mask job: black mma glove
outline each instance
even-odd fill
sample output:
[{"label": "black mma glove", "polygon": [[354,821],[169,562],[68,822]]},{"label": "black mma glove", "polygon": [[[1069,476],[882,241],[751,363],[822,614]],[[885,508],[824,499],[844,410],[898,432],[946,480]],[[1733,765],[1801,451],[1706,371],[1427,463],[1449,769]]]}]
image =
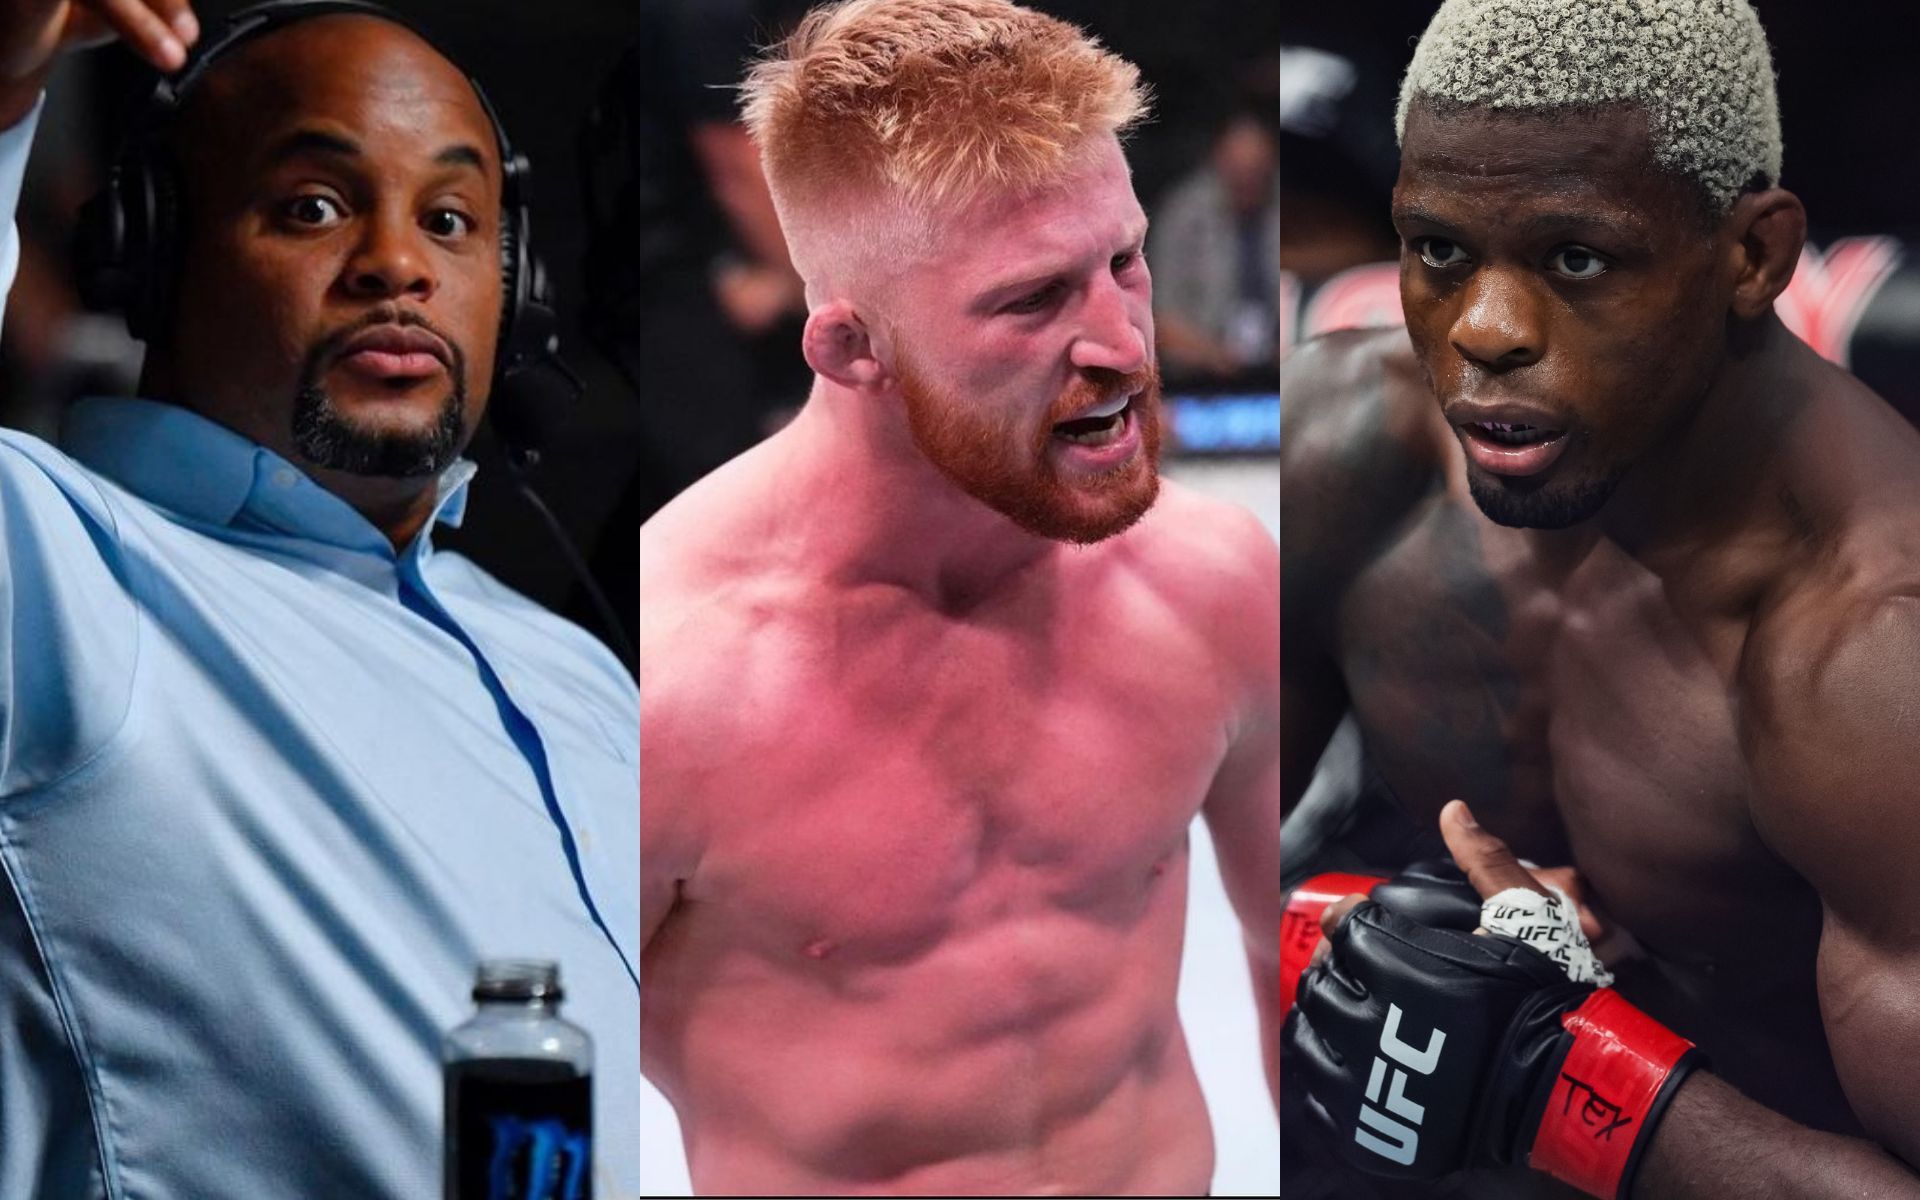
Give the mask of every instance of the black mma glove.
[{"label": "black mma glove", "polygon": [[1322,939],[1319,918],[1327,907],[1347,894],[1365,894],[1421,924],[1470,932],[1479,925],[1480,897],[1451,858],[1417,862],[1389,880],[1381,874],[1324,873],[1305,880],[1290,894],[1283,914],[1281,962],[1282,1012],[1292,1007],[1298,979]]},{"label": "black mma glove", "polygon": [[1465,874],[1450,858],[1438,858],[1411,864],[1397,875],[1374,888],[1369,897],[1396,914],[1422,925],[1470,933],[1480,925],[1482,899]]},{"label": "black mma glove", "polygon": [[1426,927],[1371,901],[1358,905],[1333,932],[1328,961],[1303,973],[1286,1031],[1289,1053],[1286,1087],[1305,1089],[1307,1110],[1346,1161],[1365,1172],[1426,1180],[1469,1167],[1529,1165],[1603,1198],[1624,1195],[1655,1123],[1698,1056],[1689,1043],[1654,1023],[1610,990],[1572,982],[1547,956],[1514,939]]}]

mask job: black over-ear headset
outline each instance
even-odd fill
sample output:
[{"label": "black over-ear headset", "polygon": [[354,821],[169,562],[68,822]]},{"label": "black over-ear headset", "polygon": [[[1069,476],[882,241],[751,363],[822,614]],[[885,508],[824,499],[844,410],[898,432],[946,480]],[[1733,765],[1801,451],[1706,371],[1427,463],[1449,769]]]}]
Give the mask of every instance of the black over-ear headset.
[{"label": "black over-ear headset", "polygon": [[[104,189],[81,209],[75,241],[76,269],[83,297],[92,308],[123,313],[133,336],[146,341],[165,331],[179,264],[178,185],[175,166],[160,135],[176,117],[188,93],[211,66],[240,45],[298,21],[333,14],[366,14],[407,28],[433,45],[425,31],[402,15],[367,0],[271,0],[233,13],[219,36],[203,43],[176,77],[160,77],[129,128]],[[498,115],[477,80],[466,76],[494,130],[503,172],[500,242],[504,301],[488,415],[517,468],[535,463],[556,415],[553,406],[580,398],[580,384],[559,358],[556,316],[544,266],[530,249],[529,160],[512,148]]]}]

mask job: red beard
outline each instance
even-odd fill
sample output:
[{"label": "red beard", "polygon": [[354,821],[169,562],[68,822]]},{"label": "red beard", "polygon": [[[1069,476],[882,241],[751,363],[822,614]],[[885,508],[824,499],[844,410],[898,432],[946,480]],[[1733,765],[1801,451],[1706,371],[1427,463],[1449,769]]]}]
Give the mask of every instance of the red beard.
[{"label": "red beard", "polygon": [[[1087,545],[1113,536],[1132,526],[1153,505],[1159,490],[1158,462],[1162,436],[1161,386],[1153,367],[1127,374],[1100,368],[1087,368],[1055,402],[1043,420],[1031,430],[1022,430],[1016,414],[994,419],[923,381],[902,356],[898,373],[911,435],[918,449],[955,486],[1037,536]],[[1128,419],[1138,423],[1142,450],[1113,470],[1091,477],[1063,478],[1050,455],[1054,426],[1114,397],[1134,394]]]}]

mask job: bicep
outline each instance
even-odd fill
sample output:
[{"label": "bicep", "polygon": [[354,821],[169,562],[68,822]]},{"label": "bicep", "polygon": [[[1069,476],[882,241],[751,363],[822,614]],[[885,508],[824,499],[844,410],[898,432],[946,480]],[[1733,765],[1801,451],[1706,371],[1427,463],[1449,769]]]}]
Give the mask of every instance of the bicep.
[{"label": "bicep", "polygon": [[1277,953],[1280,912],[1280,760],[1279,686],[1278,563],[1270,533],[1249,518],[1245,535],[1249,558],[1258,566],[1242,601],[1239,630],[1226,660],[1243,670],[1241,715],[1202,808],[1228,896],[1243,926],[1250,950],[1262,959]]},{"label": "bicep", "polygon": [[1243,927],[1250,952],[1263,959],[1277,956],[1280,921],[1279,766],[1276,738],[1261,737],[1231,753],[1211,788],[1203,811],[1228,897]]},{"label": "bicep", "polygon": [[1920,896],[1908,895],[1896,902],[1904,916],[1904,930],[1863,926],[1830,909],[1825,914],[1819,952],[1818,975],[1819,1000],[1834,1064],[1849,1102],[1871,1137],[1913,1167],[1920,1168],[1920,1092],[1915,1085],[1915,1064],[1920,1064],[1920,930]]},{"label": "bicep", "polygon": [[1824,909],[1817,975],[1821,1010],[1834,1063],[1850,1104],[1868,1131],[1884,1148],[1920,1167],[1920,1091],[1913,1084],[1912,1064],[1920,1061],[1920,817],[1920,705],[1915,704],[1915,680],[1920,678],[1920,600],[1908,596],[1852,613],[1821,613],[1833,631],[1808,638],[1805,650],[1781,653],[1751,699],[1756,718],[1747,731],[1756,784],[1754,817],[1762,836],[1816,889]]}]

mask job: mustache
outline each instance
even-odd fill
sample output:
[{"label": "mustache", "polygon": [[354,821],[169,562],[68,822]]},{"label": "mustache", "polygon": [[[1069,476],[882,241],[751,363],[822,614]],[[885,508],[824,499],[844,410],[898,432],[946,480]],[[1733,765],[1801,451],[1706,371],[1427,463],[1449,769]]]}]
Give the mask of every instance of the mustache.
[{"label": "mustache", "polygon": [[1136,395],[1143,402],[1149,402],[1157,391],[1158,376],[1154,368],[1149,366],[1132,372],[1122,372],[1106,368],[1084,368],[1073,382],[1055,401],[1045,419],[1049,427],[1074,417],[1089,408],[1119,396]]},{"label": "mustache", "polygon": [[418,312],[389,306],[374,309],[344,326],[326,335],[310,349],[306,362],[310,371],[320,363],[338,354],[349,340],[367,329],[382,325],[420,328],[438,337],[447,347],[452,361],[451,365],[458,378],[465,377],[465,355],[460,343],[444,330]]}]

